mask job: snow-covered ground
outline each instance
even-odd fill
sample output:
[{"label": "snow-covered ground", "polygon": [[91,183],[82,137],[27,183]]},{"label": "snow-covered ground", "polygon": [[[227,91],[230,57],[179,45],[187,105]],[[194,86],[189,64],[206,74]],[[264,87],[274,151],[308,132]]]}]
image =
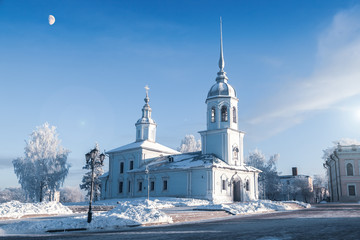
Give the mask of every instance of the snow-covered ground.
[{"label": "snow-covered ground", "polygon": [[[93,220],[89,225],[87,222],[87,214],[76,214],[54,218],[45,219],[28,219],[5,221],[0,221],[0,235],[13,234],[44,233],[49,230],[64,229],[85,228],[90,230],[109,229],[151,223],[172,223],[172,218],[161,210],[165,208],[193,206],[194,209],[205,210],[223,210],[235,214],[246,214],[260,212],[294,210],[294,204],[289,204],[262,200],[244,203],[220,204],[213,204],[209,201],[205,200],[177,198],[152,198],[148,201],[144,198],[139,198],[135,199],[109,200],[96,202],[96,205],[113,205],[117,207],[107,212],[98,212],[93,214]],[[24,215],[45,214],[72,214],[71,210],[59,203],[50,202],[46,203],[23,204],[15,201],[3,204],[0,204],[0,218],[6,217],[19,218]]]},{"label": "snow-covered ground", "polygon": [[62,205],[62,204],[55,202],[30,203],[22,203],[18,201],[11,201],[4,203],[0,204],[0,218],[20,218],[26,215],[40,215],[44,214],[49,215],[70,214],[74,213],[67,207]]},{"label": "snow-covered ground", "polygon": [[289,203],[294,203],[308,209],[312,205],[296,201],[282,202],[278,202],[267,200],[257,200],[259,201],[245,202],[241,202],[229,204],[213,204],[201,206],[196,207],[195,209],[202,210],[223,210],[230,213],[234,215],[242,214],[257,213],[273,211],[280,211],[292,210],[299,209],[292,204],[286,204]]}]

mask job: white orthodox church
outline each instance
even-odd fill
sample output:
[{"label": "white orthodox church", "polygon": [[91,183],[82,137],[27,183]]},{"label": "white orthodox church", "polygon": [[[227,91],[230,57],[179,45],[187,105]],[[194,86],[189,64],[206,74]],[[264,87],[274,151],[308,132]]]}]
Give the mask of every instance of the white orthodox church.
[{"label": "white orthodox church", "polygon": [[146,92],[145,103],[142,109],[142,116],[136,123],[136,141],[127,145],[108,151],[109,159],[109,171],[101,177],[102,182],[101,199],[143,197],[147,196],[154,197],[182,197],[206,199],[216,202],[248,201],[258,199],[258,176],[259,170],[244,164],[244,155],[243,144],[244,132],[238,130],[238,100],[235,89],[228,82],[228,78],[224,69],[224,64],[222,37],[222,32],[220,27],[221,36],[220,41],[220,55],[219,66],[220,70],[217,74],[216,82],[210,89],[206,98],[207,110],[207,129],[199,132],[201,136],[202,152],[181,153],[156,142],[156,123],[151,117],[152,110],[149,104],[148,88]]}]

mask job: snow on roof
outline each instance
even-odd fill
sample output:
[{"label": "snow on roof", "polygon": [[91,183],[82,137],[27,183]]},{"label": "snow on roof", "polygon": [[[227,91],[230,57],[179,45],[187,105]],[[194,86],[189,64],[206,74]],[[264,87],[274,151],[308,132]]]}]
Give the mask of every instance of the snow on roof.
[{"label": "snow on roof", "polygon": [[105,178],[109,176],[109,172],[105,172],[104,174],[99,177],[100,178]]},{"label": "snow on roof", "polygon": [[232,169],[242,171],[253,171],[262,172],[254,167],[244,165],[240,166],[236,166],[230,165],[218,158],[212,154],[201,154],[201,152],[194,152],[190,153],[185,153],[176,155],[172,155],[147,159],[145,164],[138,168],[128,172],[144,172],[147,164],[149,171],[157,171],[175,169],[203,168],[209,168],[214,167]]},{"label": "snow on roof", "polygon": [[177,154],[181,153],[177,151],[165,146],[158,143],[146,140],[144,141],[134,142],[106,152],[108,153],[112,153],[125,151],[140,148],[147,149],[172,154]]}]

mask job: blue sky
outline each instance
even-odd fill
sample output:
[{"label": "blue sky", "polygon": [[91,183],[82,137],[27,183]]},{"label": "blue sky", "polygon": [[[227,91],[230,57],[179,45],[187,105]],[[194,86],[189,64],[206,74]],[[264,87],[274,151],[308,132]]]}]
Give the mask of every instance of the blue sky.
[{"label": "blue sky", "polygon": [[[223,17],[224,53],[229,82],[237,91],[239,102],[239,128],[245,132],[245,154],[257,147],[267,155],[279,153],[278,169],[284,174],[290,174],[292,166],[297,166],[301,174],[313,175],[323,173],[322,160],[322,149],[332,145],[332,141],[343,138],[359,139],[360,113],[360,6],[354,1],[125,1],[50,1],[0,0],[0,147],[0,188],[18,185],[11,163],[12,159],[22,156],[26,140],[35,127],[46,122],[56,126],[64,147],[70,149],[69,161],[73,165],[65,184],[74,186],[80,183],[85,154],[97,141],[102,149],[110,150],[135,140],[135,123],[140,116],[145,93],[144,86],[150,85],[150,104],[153,110],[153,117],[157,124],[157,141],[175,149],[186,134],[192,134],[199,138],[198,131],[205,129],[206,95],[215,80],[219,55],[219,16]],[[55,25],[50,26],[47,21],[49,13],[56,17]]]}]

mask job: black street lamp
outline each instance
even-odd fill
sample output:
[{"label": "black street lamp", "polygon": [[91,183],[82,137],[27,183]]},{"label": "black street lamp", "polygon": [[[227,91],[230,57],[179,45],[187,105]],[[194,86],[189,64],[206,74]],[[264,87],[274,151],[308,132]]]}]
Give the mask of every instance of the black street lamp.
[{"label": "black street lamp", "polygon": [[87,222],[90,223],[92,219],[92,205],[93,197],[94,177],[94,168],[99,166],[103,166],[104,165],[103,163],[105,158],[105,154],[103,153],[99,155],[99,151],[97,147],[96,147],[88,153],[85,154],[86,164],[90,166],[91,168],[92,173],[91,174],[91,182],[90,197],[89,206],[88,217]]}]

